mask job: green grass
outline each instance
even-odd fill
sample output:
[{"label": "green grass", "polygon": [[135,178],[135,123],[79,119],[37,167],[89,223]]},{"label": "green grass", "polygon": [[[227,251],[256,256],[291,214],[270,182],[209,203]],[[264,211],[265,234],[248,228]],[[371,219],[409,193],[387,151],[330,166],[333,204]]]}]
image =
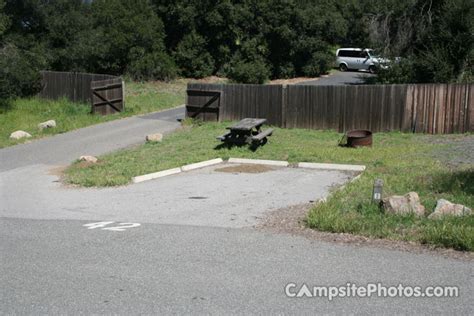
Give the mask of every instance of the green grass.
[{"label": "green grass", "polygon": [[[61,133],[75,129],[128,116],[162,110],[174,107],[184,103],[186,84],[186,80],[179,80],[170,83],[158,82],[149,82],[145,83],[127,82],[125,86],[126,88],[126,94],[125,111],[121,113],[107,116],[94,115],[90,114],[90,105],[73,103],[64,99],[53,101],[41,99],[36,97],[19,99],[12,102],[8,107],[0,106],[0,148],[20,143],[25,141],[25,139],[14,141],[9,139],[10,134],[17,130],[23,130],[31,134],[35,139],[49,135]],[[45,121],[50,119],[56,120],[57,126],[56,128],[40,131],[37,127],[38,123]]]},{"label": "green grass", "polygon": [[450,146],[426,141],[432,138],[444,138],[455,139],[464,135],[434,136],[394,133],[375,133],[373,147],[353,149],[337,147],[337,144],[342,135],[331,131],[317,131],[297,129],[276,129],[268,144],[253,152],[245,147],[215,149],[219,142],[214,138],[223,133],[226,124],[201,124],[203,125],[184,126],[181,130],[166,137],[162,143],[146,144],[100,157],[100,163],[94,165],[74,164],[65,172],[65,180],[70,183],[86,186],[111,186],[127,184],[133,176],[154,172],[186,164],[219,157],[225,158],[234,157],[287,160],[292,163],[301,162],[317,162],[363,164],[368,167],[359,180],[346,186],[343,190],[335,192],[328,202],[314,207],[308,215],[307,222],[310,227],[324,231],[358,234],[371,237],[410,241],[470,251],[474,251],[474,216],[459,218],[447,218],[437,221],[411,216],[386,215],[370,202],[373,180],[380,177],[385,181],[384,195],[404,194],[410,191],[417,191],[428,212],[432,211],[438,198],[443,198],[472,207],[474,203],[474,166],[458,170],[450,170],[442,163],[433,158],[433,152],[446,149]]}]

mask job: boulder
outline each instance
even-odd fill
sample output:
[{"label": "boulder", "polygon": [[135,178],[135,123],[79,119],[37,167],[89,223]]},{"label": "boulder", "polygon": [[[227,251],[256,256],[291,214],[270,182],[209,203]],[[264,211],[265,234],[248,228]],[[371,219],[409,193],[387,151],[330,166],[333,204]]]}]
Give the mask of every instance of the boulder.
[{"label": "boulder", "polygon": [[56,123],[55,120],[49,120],[38,124],[38,128],[42,130],[45,129],[49,128],[53,128],[56,127]]},{"label": "boulder", "polygon": [[471,209],[461,204],[455,204],[450,202],[450,201],[443,199],[439,199],[435,208],[434,212],[429,215],[428,218],[431,219],[439,219],[446,215],[459,216],[469,215],[473,212],[472,211]]},{"label": "boulder", "polygon": [[419,216],[424,216],[425,208],[420,202],[418,194],[415,192],[410,192],[401,197],[396,195],[383,199],[383,206],[386,213],[398,214],[403,215],[401,214],[406,214],[413,213]]},{"label": "boulder", "polygon": [[84,155],[79,158],[79,161],[83,161],[91,163],[97,163],[98,159],[96,157],[88,155]]},{"label": "boulder", "polygon": [[156,133],[154,134],[150,134],[146,136],[146,141],[149,142],[161,142],[163,138],[163,135],[160,133]]},{"label": "boulder", "polygon": [[24,131],[20,130],[18,131],[14,131],[16,132],[11,133],[10,138],[11,139],[17,140],[23,138],[28,138],[32,135]]}]

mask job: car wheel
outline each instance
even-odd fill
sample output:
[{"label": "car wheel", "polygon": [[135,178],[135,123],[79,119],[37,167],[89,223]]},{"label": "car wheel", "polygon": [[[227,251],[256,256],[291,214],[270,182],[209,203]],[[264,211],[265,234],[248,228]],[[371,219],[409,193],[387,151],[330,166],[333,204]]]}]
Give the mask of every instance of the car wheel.
[{"label": "car wheel", "polygon": [[372,65],[372,66],[369,67],[369,71],[371,74],[375,74],[377,72],[377,68],[376,67]]},{"label": "car wheel", "polygon": [[339,67],[340,71],[344,72],[348,70],[348,67],[344,64],[340,64]]}]

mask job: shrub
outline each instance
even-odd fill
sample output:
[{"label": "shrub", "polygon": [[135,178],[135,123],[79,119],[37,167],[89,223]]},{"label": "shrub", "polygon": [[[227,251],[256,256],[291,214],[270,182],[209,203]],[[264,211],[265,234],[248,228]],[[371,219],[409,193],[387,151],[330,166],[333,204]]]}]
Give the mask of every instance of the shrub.
[{"label": "shrub", "polygon": [[181,75],[186,77],[201,78],[211,75],[214,71],[214,60],[206,48],[206,42],[204,38],[194,31],[189,34],[185,35],[176,48],[173,56],[177,64],[181,70]]},{"label": "shrub", "polygon": [[280,65],[275,68],[274,75],[275,78],[294,78],[296,75],[295,67],[294,66],[291,62],[287,62],[286,64]]},{"label": "shrub", "polygon": [[36,94],[41,88],[41,76],[39,70],[42,68],[43,64],[37,53],[21,50],[10,44],[0,48],[0,100],[4,100],[21,96],[26,96]]},{"label": "shrub", "polygon": [[325,52],[316,52],[312,54],[312,58],[308,62],[302,69],[304,75],[308,77],[317,77],[328,72],[330,69],[333,62],[333,57],[331,53]]},{"label": "shrub", "polygon": [[239,59],[234,61],[228,71],[227,77],[234,82],[240,83],[255,84],[262,84],[268,80],[270,75],[270,71],[267,65],[261,60],[249,61]]},{"label": "shrub", "polygon": [[385,69],[379,69],[377,77],[375,77],[375,82],[385,84],[400,84],[414,82],[415,78],[414,79],[415,68],[414,64],[411,58],[407,58],[395,63],[392,63],[389,68]]},{"label": "shrub", "polygon": [[175,78],[177,74],[177,69],[175,64],[171,58],[164,52],[158,52],[146,53],[143,48],[131,49],[130,58],[131,62],[126,72],[135,80],[141,81],[152,80],[163,80],[167,81]]}]

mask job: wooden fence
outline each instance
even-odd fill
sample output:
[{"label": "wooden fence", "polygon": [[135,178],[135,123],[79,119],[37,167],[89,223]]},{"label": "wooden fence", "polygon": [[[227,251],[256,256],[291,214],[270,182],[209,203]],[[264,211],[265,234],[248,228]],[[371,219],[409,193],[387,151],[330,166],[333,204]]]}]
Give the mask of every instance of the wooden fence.
[{"label": "wooden fence", "polygon": [[40,97],[51,99],[58,99],[64,97],[74,102],[87,103],[91,103],[92,107],[91,111],[103,114],[108,114],[123,110],[124,102],[123,83],[121,77],[114,76],[110,75],[69,72],[41,71],[42,79],[42,90],[39,94]]},{"label": "wooden fence", "polygon": [[[354,129],[368,129],[375,132],[388,131],[420,132],[427,133],[461,133],[474,131],[474,85],[462,84],[408,85],[362,85],[350,86],[260,85],[188,84],[187,106],[192,106],[196,117],[206,120],[237,120],[246,117],[265,117],[271,125],[290,128],[333,129],[343,132]],[[219,100],[213,101],[218,104],[215,116],[207,116],[198,111],[200,104],[203,105],[205,101],[194,96],[200,91],[214,91],[220,92]]]},{"label": "wooden fence", "polygon": [[110,79],[98,81],[92,81],[90,89],[92,93],[92,101],[91,99],[92,111],[94,113],[98,113],[104,115],[111,114],[123,111],[124,103],[124,96],[123,83],[121,78],[113,78],[115,79]]}]

